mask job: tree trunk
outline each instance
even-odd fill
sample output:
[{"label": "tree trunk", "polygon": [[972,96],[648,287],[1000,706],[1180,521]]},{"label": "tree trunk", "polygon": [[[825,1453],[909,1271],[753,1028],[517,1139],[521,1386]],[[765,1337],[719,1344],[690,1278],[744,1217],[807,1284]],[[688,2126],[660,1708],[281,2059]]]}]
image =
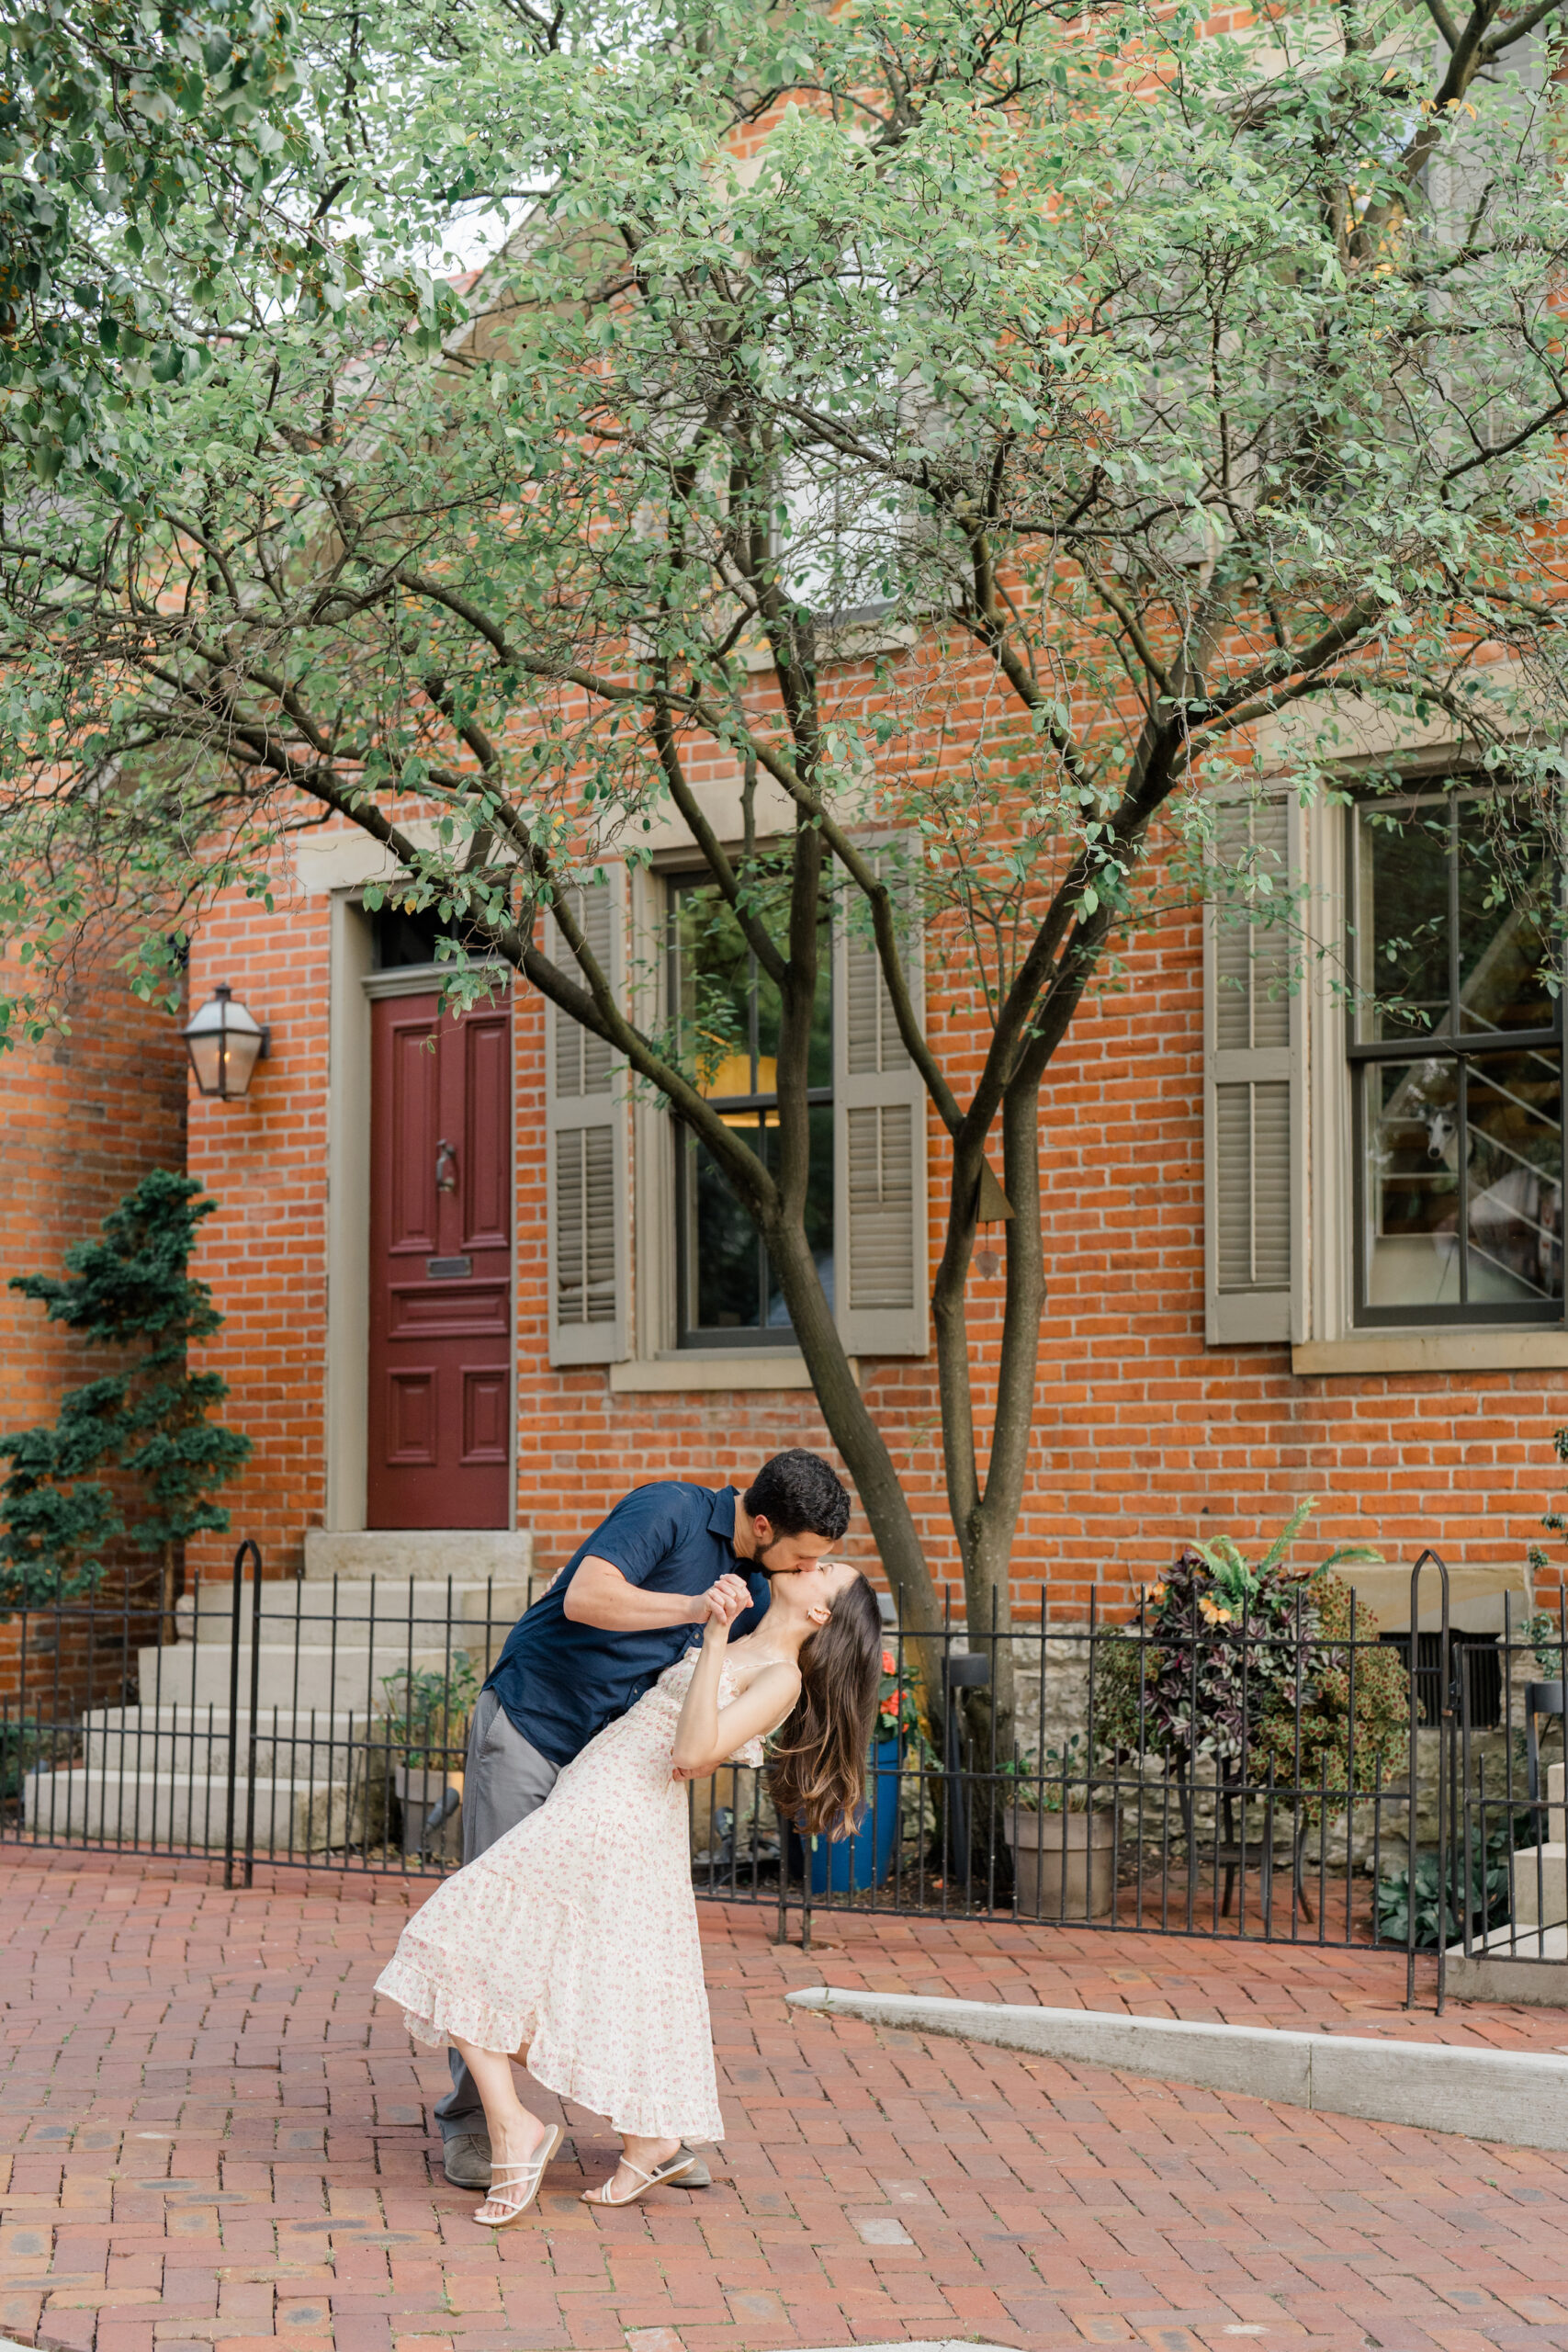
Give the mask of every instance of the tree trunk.
[{"label": "tree trunk", "polygon": [[[934,1633],[940,1623],[940,1611],[921,1543],[895,1465],[855,1380],[799,1221],[768,1226],[763,1235],[822,1413],[863,1504],[880,1559],[897,1599],[901,1618],[918,1637]],[[919,1662],[929,1698],[940,1707],[941,1644],[919,1641]]]}]

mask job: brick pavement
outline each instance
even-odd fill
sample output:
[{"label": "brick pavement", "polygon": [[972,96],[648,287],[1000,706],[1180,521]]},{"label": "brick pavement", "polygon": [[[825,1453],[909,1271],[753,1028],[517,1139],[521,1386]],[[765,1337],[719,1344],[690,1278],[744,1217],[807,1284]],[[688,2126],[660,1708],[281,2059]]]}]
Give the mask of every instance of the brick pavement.
[{"label": "brick pavement", "polygon": [[[974,2336],[1034,2352],[1121,2341],[1170,2352],[1230,2352],[1249,2335],[1418,2352],[1568,2346],[1568,2158],[1335,2118],[787,2010],[784,1984],[827,1980],[1366,2030],[1405,2031],[1397,1960],[1003,1927],[821,1922],[816,1955],[768,1945],[769,1915],[704,1909],[728,2136],[707,2192],[664,2191],[649,2208],[596,2215],[574,2193],[610,2162],[606,2128],[574,2110],[537,2217],[497,2237],[473,2228],[470,2199],[432,2175],[429,2109],[445,2073],[367,1994],[418,1886],[277,1876],[251,1893],[225,1894],[206,1864],[0,1856],[6,2078],[0,2111],[0,2335],[71,2352],[738,2352],[865,2341]],[[1568,2045],[1568,2013],[1452,2010],[1444,2030],[1505,2046]]]},{"label": "brick pavement", "polygon": [[[782,1977],[788,1984],[830,1982],[848,1988],[1026,2003],[1304,2030],[1340,2031],[1504,2048],[1561,2049],[1568,2041],[1568,2010],[1450,2001],[1436,2015],[1436,1959],[1417,1958],[1416,2007],[1404,2008],[1405,1962],[1402,1953],[1320,1947],[1306,1939],[1269,1943],[1071,1928],[1023,1928],[1012,1922],[847,1919],[842,1913],[813,1911],[811,1957],[759,1944],[759,1926],[739,1906],[704,1910],[710,1988],[724,1984],[730,1969],[752,1983]],[[791,1937],[800,1934],[800,1914],[790,1914]],[[776,1910],[761,1915],[763,1930],[776,1920]]]}]

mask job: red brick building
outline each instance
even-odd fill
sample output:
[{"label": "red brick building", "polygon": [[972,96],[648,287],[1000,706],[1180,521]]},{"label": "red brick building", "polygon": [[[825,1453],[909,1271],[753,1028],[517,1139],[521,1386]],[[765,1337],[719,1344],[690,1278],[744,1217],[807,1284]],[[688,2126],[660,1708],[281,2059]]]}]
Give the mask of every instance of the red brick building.
[{"label": "red brick building", "polygon": [[[1353,811],[1271,808],[1253,820],[1309,888],[1309,922],[1329,948],[1293,998],[1249,984],[1246,933],[1177,915],[1132,950],[1123,987],[1087,1005],[1052,1071],[1040,1137],[1049,1278],[1032,1467],[1015,1555],[1018,1600],[1080,1615],[1091,1586],[1122,1598],[1200,1527],[1253,1536],[1314,1493],[1323,1538],[1376,1542],[1393,1566],[1364,1579],[1385,1624],[1399,1624],[1405,1570],[1423,1544],[1446,1554],[1467,1623],[1489,1630],[1506,1589],[1522,1596],[1568,1389],[1562,1261],[1561,1012],[1529,980],[1518,910],[1485,913],[1463,798],[1443,794],[1418,814],[1396,856]],[[361,903],[382,856],[365,837],[340,830],[300,848],[274,914],[237,899],[206,921],[191,958],[192,1003],[225,980],[272,1029],[272,1049],[243,1102],[192,1101],[188,1165],[222,1204],[205,1231],[201,1266],[229,1319],[213,1351],[257,1452],[233,1498],[236,1530],[257,1536],[272,1574],[297,1568],[308,1531],[532,1530],[535,1572],[551,1572],[626,1487],[659,1476],[739,1480],[779,1445],[829,1446],[800,1360],[766,1295],[703,1323],[708,1207],[682,1181],[672,1125],[568,1023],[549,1040],[542,1003],[526,990],[474,1015],[435,1052],[431,944]],[[893,1055],[869,1081],[852,1069],[855,973],[835,963],[832,1171],[824,1156],[821,1214],[847,1344],[914,1503],[938,1584],[958,1575],[944,1499],[925,1283],[936,1247],[945,1141],[933,1123],[909,1144],[916,1204],[874,1312],[855,1307],[847,1124],[868,1098],[923,1112]],[[1407,987],[1451,1001],[1418,1049],[1349,1025],[1340,975],[1421,903],[1429,957]],[[665,933],[681,872],[671,865],[595,898],[616,949]],[[1002,1287],[993,1227],[971,1275],[982,1359],[998,1327]],[[1433,794],[1457,763],[1440,743],[1411,761],[1412,792]]]}]

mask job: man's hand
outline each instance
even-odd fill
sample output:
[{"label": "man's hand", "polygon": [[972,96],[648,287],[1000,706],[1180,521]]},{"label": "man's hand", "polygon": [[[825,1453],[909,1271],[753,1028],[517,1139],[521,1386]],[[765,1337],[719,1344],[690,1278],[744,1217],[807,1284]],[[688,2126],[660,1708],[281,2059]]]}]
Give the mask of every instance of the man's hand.
[{"label": "man's hand", "polygon": [[705,1642],[721,1646],[728,1642],[730,1630],[740,1615],[750,1604],[750,1593],[739,1578],[727,1574],[701,1598],[705,1609]]},{"label": "man's hand", "polygon": [[750,1590],[742,1578],[726,1571],[707,1591],[694,1599],[691,1604],[691,1622],[706,1626],[716,1615],[728,1625],[732,1623],[752,1603]]}]

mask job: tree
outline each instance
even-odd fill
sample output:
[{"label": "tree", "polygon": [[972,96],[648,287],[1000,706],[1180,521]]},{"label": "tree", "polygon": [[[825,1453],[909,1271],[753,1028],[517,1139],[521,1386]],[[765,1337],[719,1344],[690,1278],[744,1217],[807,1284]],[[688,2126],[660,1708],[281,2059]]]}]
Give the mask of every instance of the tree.
[{"label": "tree", "polygon": [[[6,529],[13,870],[28,877],[11,927],[67,933],[95,876],[140,900],[151,989],[164,940],[220,888],[264,893],[289,831],[335,817],[392,852],[395,898],[452,917],[451,993],[481,994],[491,954],[614,1049],[697,1138],[764,1241],[824,1413],[907,1609],[931,1611],[931,1574],[896,1468],[848,1364],[807,1237],[809,1049],[827,908],[874,944],[892,1016],[945,1140],[945,1238],[932,1292],[949,1498],[971,1624],[1008,1626],[1008,1571],[1032,1433],[1043,1295],[1041,1090],[1086,998],[1123,982],[1126,942],[1206,884],[1254,916],[1287,902],[1277,878],[1215,838],[1215,787],[1245,795],[1266,769],[1304,795],[1334,789],[1340,721],[1359,707],[1398,730],[1450,713],[1498,794],[1526,792],[1555,820],[1563,685],[1558,436],[1568,405],[1554,289],[1565,243],[1555,83],[1514,71],[1556,5],[1303,9],[1241,36],[1210,36],[1198,15],[1003,0],[772,14],[674,0],[635,38],[586,7],[531,48],[475,4],[448,52],[451,108],[552,169],[552,187],[486,275],[469,326],[434,358],[351,300],[306,337],[254,332],[230,359],[158,394],[149,523],[136,532],[92,492]],[[637,862],[654,819],[673,820],[778,1008],[779,1153],[766,1168],[705,1099],[716,1039],[610,986],[572,891],[608,854]],[[966,1293],[981,1209],[1006,1216],[1006,1314],[988,1412],[976,1408]],[[909,972],[917,929],[961,1005],[926,1022]],[[724,763],[740,812],[719,831],[694,778]],[[46,1017],[42,981],[17,1018]]]},{"label": "tree", "polygon": [[[176,377],[197,346],[186,300],[191,287],[209,283],[237,239],[265,223],[281,231],[288,214],[267,201],[286,137],[279,124],[296,97],[288,16],[251,0],[211,0],[211,6],[144,11],[118,0],[44,0],[7,14],[0,29],[6,103],[0,125],[0,433],[42,481],[54,481],[71,450],[96,461],[107,439],[103,404],[123,412],[142,381]],[[185,282],[170,287],[169,255]]]},{"label": "tree", "polygon": [[226,1532],[231,1515],[212,1496],[245,1464],[253,1442],[209,1418],[229,1393],[220,1374],[186,1369],[187,1350],[221,1328],[209,1287],[187,1272],[200,1224],[217,1206],[195,1181],[168,1170],[153,1170],[107,1216],[100,1238],[68,1250],[65,1277],[36,1273],[11,1277],[8,1287],[42,1305],[49,1318],[78,1333],[91,1345],[136,1351],[131,1371],[107,1375],[63,1397],[59,1421],[0,1439],[0,1457],[12,1464],[0,1487],[0,1609],[73,1600],[97,1589],[108,1546],[127,1530],[109,1477],[135,1498],[129,1540],[160,1560],[161,1606],[166,1629],[172,1626],[177,1546],[197,1532]]},{"label": "tree", "polygon": [[431,194],[446,218],[473,178],[473,140],[418,101],[443,65],[441,28],[386,11],[378,62],[396,84],[401,130],[421,130],[417,168],[389,153],[355,15],[293,11],[273,0],[28,0],[0,17],[0,452],[11,500],[27,476],[47,484],[83,470],[137,523],[148,400],[245,345],[264,313],[268,347],[310,328],[353,288],[366,305],[434,339],[456,314],[451,289],[430,273]]}]

